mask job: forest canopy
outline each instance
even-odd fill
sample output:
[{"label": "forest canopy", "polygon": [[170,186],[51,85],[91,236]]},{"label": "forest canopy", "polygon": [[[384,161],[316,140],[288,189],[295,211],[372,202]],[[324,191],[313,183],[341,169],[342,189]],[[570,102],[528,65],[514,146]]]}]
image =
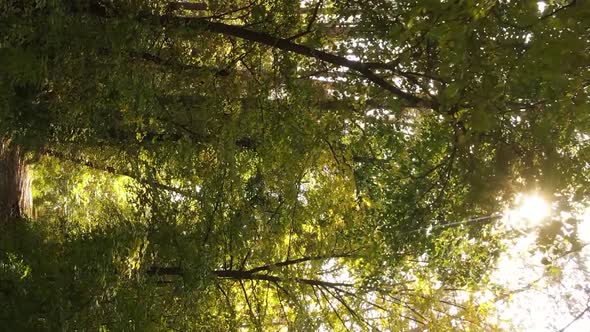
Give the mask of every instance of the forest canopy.
[{"label": "forest canopy", "polygon": [[[496,318],[496,301],[510,295],[490,278],[509,241],[527,232],[535,233],[535,247],[549,276],[559,282],[560,259],[579,253],[585,246],[581,215],[590,202],[590,1],[431,0],[233,0],[191,1],[137,0],[0,0],[0,325],[8,331],[501,331],[507,326]],[[504,218],[519,197],[533,194],[548,202],[548,212],[539,216],[537,225],[509,226]]]}]

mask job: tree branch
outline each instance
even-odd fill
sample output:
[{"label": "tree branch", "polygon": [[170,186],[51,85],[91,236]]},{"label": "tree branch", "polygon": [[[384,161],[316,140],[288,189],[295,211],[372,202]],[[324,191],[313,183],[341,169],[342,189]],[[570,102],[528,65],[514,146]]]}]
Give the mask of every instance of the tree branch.
[{"label": "tree branch", "polygon": [[[573,324],[577,321],[581,319],[587,312],[590,312],[590,305],[586,305],[588,306],[581,312],[571,321],[565,326],[561,329],[556,332],[563,332]],[[590,303],[590,299],[587,303],[587,304]]]},{"label": "tree branch", "polygon": [[315,6],[309,21],[307,25],[306,30],[288,38],[288,40],[294,40],[307,34],[311,32],[312,31],[312,27],[317,18],[318,13],[323,1],[324,0],[319,0]]},{"label": "tree branch", "polygon": [[149,185],[160,189],[179,194],[183,196],[196,198],[198,196],[193,192],[191,192],[177,188],[155,181],[140,178],[128,171],[118,169],[109,165],[101,165],[89,160],[84,159],[76,156],[69,156],[61,152],[50,149],[45,149],[43,153],[49,156],[98,170],[119,176],[126,176],[140,183]]},{"label": "tree branch", "polygon": [[172,24],[210,32],[238,38],[258,43],[289,52],[298,54],[335,65],[348,68],[358,72],[374,84],[404,100],[412,105],[418,106],[437,107],[436,102],[424,99],[404,91],[390,83],[374,73],[367,64],[357,61],[349,60],[344,57],[332,54],[303,45],[295,43],[288,39],[273,36],[269,34],[248,29],[244,27],[217,22],[212,22],[198,18],[180,17],[160,17],[163,24]]},{"label": "tree branch", "polygon": [[309,256],[296,259],[282,261],[282,262],[265,265],[250,269],[244,272],[255,273],[263,271],[267,271],[277,267],[283,267],[291,265],[295,265],[304,262],[312,261],[317,260],[323,260],[335,258],[349,258],[354,256],[351,254],[335,254],[337,255],[315,256]]}]

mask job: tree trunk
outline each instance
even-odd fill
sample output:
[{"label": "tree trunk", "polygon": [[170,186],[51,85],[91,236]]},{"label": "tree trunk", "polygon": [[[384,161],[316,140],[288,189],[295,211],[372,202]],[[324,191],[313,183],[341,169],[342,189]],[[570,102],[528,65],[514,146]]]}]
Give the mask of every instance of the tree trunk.
[{"label": "tree trunk", "polygon": [[27,216],[31,216],[32,208],[31,179],[30,179],[21,149],[16,145],[11,143],[9,139],[0,137],[0,224],[9,222]]}]

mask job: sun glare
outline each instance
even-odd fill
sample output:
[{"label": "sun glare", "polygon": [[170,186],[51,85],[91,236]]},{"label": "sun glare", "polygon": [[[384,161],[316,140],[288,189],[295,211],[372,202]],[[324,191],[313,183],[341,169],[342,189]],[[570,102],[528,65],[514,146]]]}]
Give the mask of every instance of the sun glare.
[{"label": "sun glare", "polygon": [[582,217],[581,221],[578,225],[578,235],[581,241],[585,243],[590,243],[590,207],[587,207]]},{"label": "sun glare", "polygon": [[549,207],[543,198],[537,195],[532,195],[524,198],[519,210],[522,217],[531,221],[532,222],[537,223],[539,222],[549,215]]},{"label": "sun glare", "polygon": [[538,1],[537,3],[537,7],[540,14],[542,14],[545,10],[547,6],[547,3],[543,1]]},{"label": "sun glare", "polygon": [[536,194],[524,195],[519,195],[515,200],[516,205],[514,209],[508,211],[507,216],[510,223],[517,227],[521,228],[523,224],[530,226],[538,224],[550,215],[550,206],[541,196],[535,193]]}]

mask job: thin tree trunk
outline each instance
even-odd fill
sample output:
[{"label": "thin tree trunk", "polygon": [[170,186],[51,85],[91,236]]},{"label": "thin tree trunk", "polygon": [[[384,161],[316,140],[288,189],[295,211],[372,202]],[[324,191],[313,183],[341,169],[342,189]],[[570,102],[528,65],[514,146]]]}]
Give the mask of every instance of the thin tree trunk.
[{"label": "thin tree trunk", "polygon": [[32,208],[31,182],[21,149],[6,138],[0,138],[0,224],[9,222],[27,216],[31,216]]}]

